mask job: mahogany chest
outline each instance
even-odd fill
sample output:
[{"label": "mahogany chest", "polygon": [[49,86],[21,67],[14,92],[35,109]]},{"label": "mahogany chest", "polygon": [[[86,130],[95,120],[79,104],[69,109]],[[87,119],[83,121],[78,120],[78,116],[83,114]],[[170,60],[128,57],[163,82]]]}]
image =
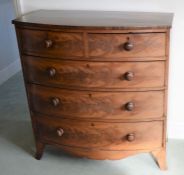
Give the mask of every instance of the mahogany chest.
[{"label": "mahogany chest", "polygon": [[166,134],[167,112],[168,65],[169,59],[169,37],[173,14],[167,13],[117,12],[81,11],[71,11],[39,10],[22,16],[12,21],[15,24],[21,59],[22,67],[32,123],[36,144],[36,158],[41,159],[45,145],[51,145],[59,147],[67,152],[77,156],[95,159],[119,159],[135,154],[148,152],[152,153],[161,169],[166,169]]}]

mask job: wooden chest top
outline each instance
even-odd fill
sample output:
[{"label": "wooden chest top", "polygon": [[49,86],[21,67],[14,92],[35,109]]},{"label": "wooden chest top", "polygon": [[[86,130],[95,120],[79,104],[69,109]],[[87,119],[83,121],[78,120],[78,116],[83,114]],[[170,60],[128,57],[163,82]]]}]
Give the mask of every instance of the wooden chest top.
[{"label": "wooden chest top", "polygon": [[13,21],[14,24],[21,24],[25,25],[38,26],[43,25],[48,28],[50,27],[53,28],[53,26],[58,27],[72,28],[72,29],[76,28],[85,29],[136,29],[159,28],[170,28],[172,23],[173,15],[172,13],[165,13],[135,12],[101,11],[69,11],[61,10],[63,11],[57,10],[40,10],[35,12],[29,13],[20,17]]}]

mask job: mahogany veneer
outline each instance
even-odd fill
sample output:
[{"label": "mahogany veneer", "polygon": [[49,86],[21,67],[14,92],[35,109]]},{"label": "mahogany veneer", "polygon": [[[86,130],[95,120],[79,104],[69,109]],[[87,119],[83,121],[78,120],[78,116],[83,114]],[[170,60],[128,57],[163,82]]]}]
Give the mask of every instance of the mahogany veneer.
[{"label": "mahogany veneer", "polygon": [[135,92],[103,92],[81,91],[67,90],[63,89],[53,88],[35,85],[28,85],[28,95],[30,102],[31,109],[35,112],[41,113],[47,115],[62,117],[66,116],[67,117],[76,119],[77,118],[90,119],[88,118],[103,119],[130,119],[128,120],[137,119],[148,119],[146,118],[157,119],[162,118],[164,114],[163,106],[164,104],[164,91],[157,91]]},{"label": "mahogany veneer", "polygon": [[[164,86],[165,63],[164,61],[140,62],[105,62],[75,61],[66,61],[43,59],[43,58],[27,56],[22,56],[24,57],[23,61],[28,81],[33,82],[37,84],[41,84],[45,85],[62,87],[63,86],[88,89],[99,88],[106,89],[110,88],[122,90],[125,88],[160,88]],[[132,80],[128,81],[129,77]]]},{"label": "mahogany veneer", "polygon": [[118,159],[139,153],[148,152],[152,153],[161,169],[166,169],[166,133],[167,111],[167,92],[168,70],[169,48],[169,36],[173,14],[167,13],[116,12],[68,11],[58,11],[40,10],[25,15],[12,21],[15,25],[20,52],[23,71],[36,145],[36,158],[40,159],[43,153],[44,148],[46,144],[57,146],[68,152],[77,156],[95,159]]}]

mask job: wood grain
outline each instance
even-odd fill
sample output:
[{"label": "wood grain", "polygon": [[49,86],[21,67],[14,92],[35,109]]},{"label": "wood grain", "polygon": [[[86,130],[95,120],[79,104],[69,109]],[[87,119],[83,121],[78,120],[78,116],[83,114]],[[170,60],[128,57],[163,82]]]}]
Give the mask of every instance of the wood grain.
[{"label": "wood grain", "polygon": [[[118,93],[108,92],[110,93],[104,92],[75,91],[47,87],[34,85],[28,85],[29,93],[29,99],[31,103],[31,109],[36,112],[60,117],[78,118],[89,119],[89,118],[106,120],[109,119],[131,119],[129,120],[137,119],[141,119],[152,118],[157,119],[163,117],[163,111],[164,95],[163,91],[138,92],[126,92]],[[132,111],[127,110],[126,106],[128,102],[133,102],[135,107]],[[59,105],[55,106],[52,101],[54,99],[59,99]]]},{"label": "wood grain", "polygon": [[[141,62],[137,63],[133,62],[119,63],[112,62],[110,63],[98,62],[66,61],[53,60],[42,58],[27,56],[23,56],[23,62],[25,69],[25,75],[27,78],[28,82],[33,83],[52,86],[64,87],[87,88],[92,88],[90,89],[99,88],[119,89],[128,88],[145,88],[164,87],[164,82],[165,62],[162,61],[158,62]],[[126,81],[126,73],[131,71],[134,75],[131,81]],[[54,75],[52,75],[52,71],[54,71]]]},{"label": "wood grain", "polygon": [[[151,122],[129,123],[114,123],[92,122],[83,122],[68,120],[54,120],[46,118],[42,118],[38,117],[38,123],[40,130],[40,135],[42,140],[54,142],[58,144],[83,148],[89,148],[103,150],[129,150],[154,149],[162,147],[162,129],[163,123],[160,121]],[[127,140],[127,135],[131,133],[135,134],[135,140],[131,142]],[[60,128],[62,128],[64,132],[62,136],[58,136],[57,131]]]},{"label": "wood grain", "polygon": [[23,72],[33,128],[36,144],[36,158],[40,159],[47,144],[57,146],[74,155],[95,159],[118,159],[139,153],[148,152],[152,153],[161,169],[166,169],[166,134],[167,112],[167,97],[169,54],[169,33],[172,22],[173,14],[167,13],[118,12],[54,11],[44,10],[40,10],[25,15],[13,21],[16,27],[16,30],[20,53]]},{"label": "wood grain", "polygon": [[[26,29],[26,30],[19,29],[18,31],[21,38],[21,42],[22,52],[25,54],[29,54],[38,56],[57,57],[71,57],[73,56],[78,57],[82,57],[84,53],[83,36],[83,34],[77,33],[56,32],[43,31]],[[50,47],[47,46],[50,44],[45,43],[48,41],[51,41]]]},{"label": "wood grain", "polygon": [[[89,41],[89,57],[94,58],[92,57],[105,58],[109,58],[138,57],[146,57],[144,56],[153,57],[157,57],[164,56],[166,55],[165,50],[166,52],[166,42],[165,44],[166,38],[165,33],[151,33],[137,34],[133,33],[135,34],[90,34],[88,35]],[[132,47],[131,51],[127,51],[124,47],[127,41],[133,44],[133,49]]]},{"label": "wood grain", "polygon": [[[48,142],[43,142],[45,143],[59,148],[63,150],[69,154],[71,155],[71,157],[75,159],[76,157],[79,158],[83,157],[86,158],[98,160],[116,160],[126,158],[129,156],[131,156],[142,153],[148,153],[151,151],[149,150],[130,150],[132,151],[124,150],[119,151],[107,150],[103,150],[87,148],[83,148],[67,146],[55,143],[56,142],[46,141]],[[157,149],[155,151],[159,150],[161,149]]]},{"label": "wood grain", "polygon": [[100,29],[98,30],[114,29],[112,30],[119,29],[117,30],[124,29],[148,29],[146,28],[159,29],[157,28],[167,29],[171,27],[173,17],[173,13],[167,13],[139,12],[105,11],[89,11],[81,10],[83,11],[75,10],[39,10],[31,13],[25,14],[12,22],[17,25],[28,26],[32,26],[36,27],[40,26],[48,29],[49,28],[53,29],[54,28],[78,29],[89,30]]}]

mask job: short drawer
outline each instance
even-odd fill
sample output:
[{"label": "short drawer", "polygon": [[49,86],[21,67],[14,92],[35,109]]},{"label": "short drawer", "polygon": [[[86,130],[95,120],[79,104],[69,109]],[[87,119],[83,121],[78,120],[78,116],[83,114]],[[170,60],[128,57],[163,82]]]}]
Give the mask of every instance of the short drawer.
[{"label": "short drawer", "polygon": [[[151,60],[155,60],[159,59],[156,57],[164,57],[166,54],[166,38],[165,33],[141,33],[143,34],[136,33],[138,34],[132,33],[134,34],[90,34],[88,35],[89,41],[88,39],[89,45],[89,57],[93,58],[97,57],[100,58],[104,58],[117,60],[117,57],[118,59],[131,61],[132,60],[137,60],[138,61],[143,59],[148,60],[153,59]],[[147,57],[146,59],[143,57]]]},{"label": "short drawer", "polygon": [[48,115],[68,118],[97,119],[103,120],[112,119],[114,120],[119,119],[119,120],[124,119],[132,120],[139,119],[156,119],[163,117],[164,91],[158,91],[136,92],[101,92],[81,91],[67,90],[56,88],[52,88],[36,85],[28,85],[28,93],[32,111]]},{"label": "short drawer", "polygon": [[149,149],[158,148],[162,147],[163,136],[163,122],[161,121],[146,122],[132,123],[117,123],[89,122],[70,120],[50,120],[45,118],[39,119],[38,126],[41,139],[46,142],[50,143],[54,143],[62,145],[85,148],[90,148],[104,150],[144,150]]},{"label": "short drawer", "polygon": [[145,62],[121,62],[117,63],[111,62],[95,62],[73,61],[61,61],[52,59],[52,60],[47,59],[28,56],[23,56],[23,63],[25,70],[25,75],[29,82],[34,83],[45,85],[57,86],[62,87],[87,88],[91,88],[116,89],[129,88],[127,89],[136,88],[157,88],[164,87],[165,61]]},{"label": "short drawer", "polygon": [[18,29],[20,37],[22,51],[25,55],[26,54],[38,56],[57,57],[61,58],[64,57],[82,57],[84,53],[83,37],[83,33],[73,33],[46,31],[42,31],[26,29]]}]

